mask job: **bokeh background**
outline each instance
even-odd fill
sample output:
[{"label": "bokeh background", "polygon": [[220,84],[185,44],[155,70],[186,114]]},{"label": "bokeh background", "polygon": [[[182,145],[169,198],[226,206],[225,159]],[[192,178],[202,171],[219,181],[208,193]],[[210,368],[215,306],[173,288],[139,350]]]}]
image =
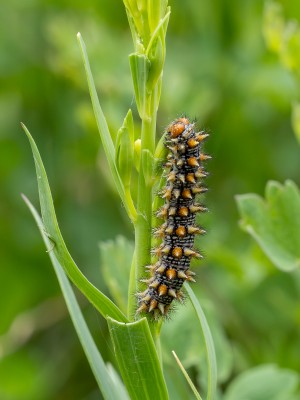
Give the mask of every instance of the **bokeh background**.
[{"label": "bokeh background", "polygon": [[[0,23],[0,340],[0,398],[4,400],[93,399],[101,398],[64,304],[56,278],[37,229],[20,196],[22,191],[38,206],[36,179],[31,151],[18,122],[24,121],[33,135],[42,155],[50,180],[59,222],[69,250],[84,273],[100,288],[108,293],[103,281],[100,265],[99,242],[115,239],[118,234],[133,240],[133,230],[112,187],[93,115],[76,35],[80,31],[86,43],[101,102],[111,130],[117,131],[129,107],[133,109],[138,130],[139,125],[127,55],[133,51],[130,33],[123,4],[106,0],[12,0],[1,4]],[[206,257],[199,270],[195,289],[207,308],[213,310],[211,318],[217,340],[218,353],[221,357],[220,382],[223,387],[239,372],[263,363],[274,363],[283,368],[300,371],[299,308],[300,281],[298,272],[287,274],[279,271],[268,261],[253,241],[238,227],[239,216],[234,198],[236,194],[254,192],[263,195],[266,181],[291,179],[300,185],[299,148],[290,123],[291,102],[298,97],[299,87],[294,77],[265,46],[262,33],[263,0],[198,0],[171,0],[172,13],[167,38],[167,54],[161,103],[158,116],[158,136],[172,119],[184,112],[212,133],[205,149],[214,157],[209,166],[209,193],[206,201],[211,211],[205,222],[208,234],[202,244]],[[90,327],[105,359],[113,364],[112,351],[104,319],[78,295]],[[300,20],[300,8],[297,0],[283,2],[286,17]],[[192,371],[198,361],[191,352],[180,354],[182,360]],[[177,316],[167,325],[164,335],[171,335]]]}]

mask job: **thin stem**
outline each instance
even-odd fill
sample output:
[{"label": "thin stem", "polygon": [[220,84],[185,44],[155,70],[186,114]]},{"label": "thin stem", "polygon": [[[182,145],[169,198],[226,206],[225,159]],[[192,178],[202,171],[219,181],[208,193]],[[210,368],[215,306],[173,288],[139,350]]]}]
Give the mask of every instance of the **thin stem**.
[{"label": "thin stem", "polygon": [[145,155],[143,150],[149,150],[152,155],[154,153],[155,145],[156,113],[153,109],[153,96],[151,95],[147,100],[150,104],[150,117],[142,120],[141,147],[141,160],[138,187],[137,212],[138,214],[136,228],[136,273],[137,285],[139,285],[139,281],[144,274],[144,267],[150,263],[151,259],[150,255],[151,245],[151,230],[152,208],[152,183],[148,181],[147,177],[152,175],[152,171],[145,170],[146,166],[144,160]]},{"label": "thin stem", "polygon": [[162,359],[162,355],[160,337],[160,333],[162,325],[162,320],[158,320],[160,321],[149,321],[149,326],[156,348],[159,360],[160,360],[160,364],[163,365]]},{"label": "thin stem", "polygon": [[197,400],[202,400],[202,398],[198,392],[196,388],[186,371],[178,357],[174,350],[173,349],[172,353],[183,374],[187,381],[195,396]]},{"label": "thin stem", "polygon": [[[151,260],[151,230],[152,208],[152,181],[146,178],[152,175],[152,165],[151,167],[151,171],[144,169],[149,168],[146,164],[144,158],[147,156],[144,151],[145,150],[149,151],[153,156],[155,148],[156,116],[156,106],[155,101],[156,93],[151,92],[146,101],[150,111],[147,117],[142,120],[141,145],[141,150],[140,173],[138,179],[137,216],[135,226],[135,255],[133,263],[134,275],[132,272],[130,278],[129,290],[131,291],[135,288],[134,293],[139,292],[140,280],[145,275],[145,266],[150,264]],[[129,316],[134,314],[136,306],[136,301],[131,300],[129,292],[128,310]]]},{"label": "thin stem", "polygon": [[136,308],[136,301],[137,303],[136,296],[137,291],[136,288],[136,273],[135,250],[134,252],[131,266],[130,273],[128,291],[128,307],[127,316],[130,321],[134,319],[135,312]]}]

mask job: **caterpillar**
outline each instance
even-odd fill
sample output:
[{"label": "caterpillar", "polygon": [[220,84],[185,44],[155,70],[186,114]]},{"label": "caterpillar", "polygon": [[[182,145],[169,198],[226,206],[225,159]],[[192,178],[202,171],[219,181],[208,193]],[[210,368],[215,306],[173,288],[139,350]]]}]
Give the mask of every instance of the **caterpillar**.
[{"label": "caterpillar", "polygon": [[185,117],[177,119],[168,126],[165,136],[165,145],[169,151],[165,165],[166,173],[166,185],[161,194],[164,199],[165,203],[156,213],[157,217],[164,220],[161,226],[154,231],[155,236],[161,238],[162,244],[151,252],[159,260],[152,265],[146,267],[150,272],[150,278],[140,280],[147,285],[147,289],[137,295],[138,299],[138,313],[149,313],[156,319],[167,315],[173,300],[183,301],[183,294],[181,288],[185,281],[194,281],[195,273],[189,270],[191,258],[203,258],[201,254],[194,249],[194,240],[196,234],[204,234],[205,230],[196,225],[196,213],[208,211],[206,207],[196,201],[196,196],[207,191],[206,187],[202,186],[201,181],[208,175],[203,168],[203,162],[211,157],[201,152],[201,144],[208,134],[203,131],[195,132],[195,124]]}]

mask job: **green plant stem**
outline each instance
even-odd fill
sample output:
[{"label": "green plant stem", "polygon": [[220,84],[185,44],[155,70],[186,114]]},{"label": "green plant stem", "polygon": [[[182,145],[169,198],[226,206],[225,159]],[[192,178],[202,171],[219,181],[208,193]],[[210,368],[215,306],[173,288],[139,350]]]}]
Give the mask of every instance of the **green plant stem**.
[{"label": "green plant stem", "polygon": [[142,128],[141,143],[142,147],[140,171],[138,183],[137,217],[137,221],[135,229],[136,249],[136,276],[137,288],[139,285],[139,281],[143,276],[145,272],[144,267],[150,264],[151,258],[150,254],[151,246],[151,229],[152,207],[152,187],[147,178],[147,174],[150,172],[144,170],[144,159],[145,155],[142,150],[149,150],[153,155],[154,149],[154,144],[156,116],[155,114],[149,119],[144,119],[142,122]]},{"label": "green plant stem", "polygon": [[150,264],[151,260],[151,230],[152,208],[152,166],[150,171],[144,169],[149,167],[145,161],[146,155],[145,150],[149,152],[153,156],[155,148],[156,116],[156,93],[154,90],[146,99],[149,110],[148,116],[142,119],[141,146],[141,152],[140,171],[138,179],[137,217],[135,225],[135,253],[133,264],[134,272],[130,276],[128,308],[128,315],[131,316],[135,314],[136,304],[136,299],[133,299],[132,293],[138,292],[140,288],[140,280],[145,274],[145,266]]},{"label": "green plant stem", "polygon": [[136,263],[135,250],[133,255],[132,262],[130,270],[129,284],[128,289],[128,309],[127,314],[128,318],[130,321],[134,320],[135,313],[137,301],[136,296]]},{"label": "green plant stem", "polygon": [[147,149],[152,153],[150,154],[154,154],[155,148],[155,143],[156,121],[156,110],[155,103],[156,91],[154,91],[149,95],[148,96],[147,95],[146,102],[149,108],[149,115],[142,119],[142,129],[141,133],[142,149]]},{"label": "green plant stem", "polygon": [[149,323],[150,332],[151,332],[156,349],[159,360],[161,365],[163,365],[162,356],[161,344],[160,339],[160,334],[162,326],[162,320],[158,320],[160,321],[148,321]]}]

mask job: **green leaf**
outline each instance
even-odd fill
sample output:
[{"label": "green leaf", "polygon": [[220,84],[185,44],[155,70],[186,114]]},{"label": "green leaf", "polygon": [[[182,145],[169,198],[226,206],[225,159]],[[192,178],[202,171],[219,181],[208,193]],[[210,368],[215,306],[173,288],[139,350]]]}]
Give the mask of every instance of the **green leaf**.
[{"label": "green leaf", "polygon": [[247,371],[241,374],[231,383],[226,392],[224,400],[287,400],[292,399],[299,381],[299,375],[294,371],[290,370],[280,369],[274,365],[263,365]]},{"label": "green leaf", "polygon": [[161,164],[162,162],[162,161],[166,159],[167,152],[168,152],[166,147],[165,145],[166,135],[166,131],[165,131],[159,140],[154,153],[154,158],[160,162]]},{"label": "green leaf", "polygon": [[217,368],[215,351],[212,336],[205,315],[197,298],[190,287],[187,283],[184,284],[185,288],[187,292],[193,306],[200,324],[201,330],[203,337],[205,345],[206,356],[208,368],[208,386],[207,400],[214,400],[216,395],[217,379]]},{"label": "green leaf", "polygon": [[37,147],[27,128],[22,123],[22,126],[29,140],[33,154],[36,170],[42,218],[46,234],[51,240],[53,244],[53,248],[52,251],[60,264],[71,280],[86,297],[104,317],[110,316],[126,323],[127,319],[125,316],[114,303],[93,285],[88,280],[79,269],[72,258],[65,244],[58,225],[49,184],[45,169]]},{"label": "green leaf", "polygon": [[53,245],[51,241],[45,233],[45,228],[41,219],[34,207],[26,197],[22,196],[24,200],[31,212],[37,224],[44,241],[57,277],[63,294],[72,320],[80,341],[100,389],[103,395],[106,400],[129,399],[128,395],[122,386],[116,386],[97,348],[84,319],[71,286],[53,250]]},{"label": "green leaf", "polygon": [[124,187],[115,162],[115,149],[104,114],[100,105],[94,82],[88,58],[85,45],[80,33],[78,33],[77,36],[81,51],[82,55],[88,83],[91,98],[94,112],[98,128],[103,146],[112,174],[115,184],[121,199],[124,204],[126,210],[128,215],[133,222],[136,218],[136,211],[133,203],[131,197],[126,195]]},{"label": "green leaf", "polygon": [[124,384],[116,370],[114,368],[112,364],[108,363],[107,363],[106,367],[107,367],[108,372],[113,382],[113,384],[118,390],[121,399],[129,399],[129,397],[126,389]]},{"label": "green leaf", "polygon": [[101,242],[99,245],[101,257],[101,271],[106,284],[107,285],[114,300],[121,310],[125,313],[127,312],[128,285],[131,265],[134,249],[134,243],[119,235],[114,241]]},{"label": "green leaf", "polygon": [[147,90],[149,91],[153,90],[156,84],[162,73],[165,60],[166,47],[165,43],[165,39],[166,33],[171,11],[168,6],[168,11],[164,17],[160,21],[152,35],[148,46],[146,52],[146,54],[150,62],[151,68],[150,66],[147,82]]},{"label": "green leaf", "polygon": [[123,324],[108,317],[108,325],[120,371],[124,382],[130,395],[132,400],[164,400],[168,399],[168,394],[160,363],[157,354],[147,321],[145,318],[133,323]]},{"label": "green leaf", "polygon": [[137,2],[136,0],[122,0],[125,6],[130,28],[131,30],[133,40],[136,50],[137,51],[144,52],[144,43],[148,43],[150,31],[149,33],[148,19],[146,14],[141,10],[144,9],[145,11],[145,0]]},{"label": "green leaf", "polygon": [[167,7],[168,1],[166,0],[148,0],[147,3],[147,9],[149,24],[151,32],[155,32],[156,27],[159,26],[161,20],[165,15],[169,8]]},{"label": "green leaf", "polygon": [[129,59],[132,76],[134,88],[136,102],[139,114],[142,120],[148,117],[147,103],[146,98],[147,100],[147,95],[146,84],[148,79],[148,75],[150,67],[150,61],[146,56],[142,54],[138,54],[134,53],[134,54],[129,55]]},{"label": "green leaf", "polygon": [[134,164],[137,171],[138,173],[140,169],[141,151],[141,139],[137,139],[134,143]]},{"label": "green leaf", "polygon": [[143,149],[142,152],[142,174],[143,174],[146,185],[146,186],[150,186],[152,184],[153,172],[153,168],[154,160],[153,156],[149,150],[147,149]]},{"label": "green leaf", "polygon": [[133,110],[129,109],[123,123],[123,126],[128,130],[132,147],[134,146],[134,123],[133,118],[132,111]]},{"label": "green leaf", "polygon": [[174,351],[172,351],[174,357],[182,372],[189,385],[193,392],[197,400],[202,400],[202,399],[196,388],[182,364]]},{"label": "green leaf", "polygon": [[283,186],[277,182],[269,181],[266,187],[266,200],[254,194],[239,195],[236,198],[240,214],[242,218],[241,227],[253,237],[275,266],[284,271],[292,271],[300,266],[300,193],[298,187],[291,181],[286,181]]},{"label": "green leaf", "polygon": [[134,139],[133,122],[131,110],[129,110],[125,118],[122,126],[119,130],[117,134],[116,143],[116,163],[118,171],[125,189],[125,191],[130,188],[132,169],[133,165],[134,151]]}]

